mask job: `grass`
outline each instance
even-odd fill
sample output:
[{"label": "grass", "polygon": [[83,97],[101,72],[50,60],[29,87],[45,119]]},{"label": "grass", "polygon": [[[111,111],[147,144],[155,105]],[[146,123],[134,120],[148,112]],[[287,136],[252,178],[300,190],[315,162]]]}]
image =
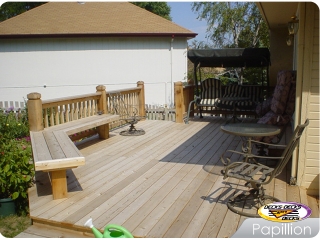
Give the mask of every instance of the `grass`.
[{"label": "grass", "polygon": [[14,237],[25,230],[26,229],[31,225],[31,220],[29,216],[25,216],[9,215],[11,216],[4,217],[0,217],[0,233],[5,237],[12,238]]}]

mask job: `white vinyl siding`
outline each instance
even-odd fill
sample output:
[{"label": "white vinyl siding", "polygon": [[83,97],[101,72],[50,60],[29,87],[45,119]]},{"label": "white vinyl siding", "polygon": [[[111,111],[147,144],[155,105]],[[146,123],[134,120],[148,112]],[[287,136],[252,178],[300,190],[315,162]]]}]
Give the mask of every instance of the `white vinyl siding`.
[{"label": "white vinyl siding", "polygon": [[[310,123],[306,131],[306,136],[302,139],[299,151],[299,157],[298,184],[308,189],[308,194],[319,194],[319,181],[320,145],[319,137],[320,139],[320,127],[319,108],[320,104],[319,95],[319,8],[313,3],[306,3],[305,7],[306,11],[306,26],[309,27],[313,26],[313,29],[308,32],[307,27],[305,33],[306,45],[304,55],[308,57],[309,60],[304,62],[304,70],[302,92],[301,119],[309,118]],[[310,15],[314,16],[312,25],[310,23]]]},{"label": "white vinyl siding", "polygon": [[[1,68],[0,101],[21,101],[30,92],[40,92],[43,99],[47,99],[72,95],[76,95],[95,91],[95,86],[101,84],[106,85],[107,90],[112,90],[136,86],[137,81],[145,81],[146,104],[165,104],[171,102],[171,86],[173,82],[186,80],[186,62],[187,38],[175,38],[173,42],[171,38],[150,38],[86,38],[64,39],[32,39],[0,40],[0,62]],[[171,44],[173,50],[171,55]]]}]

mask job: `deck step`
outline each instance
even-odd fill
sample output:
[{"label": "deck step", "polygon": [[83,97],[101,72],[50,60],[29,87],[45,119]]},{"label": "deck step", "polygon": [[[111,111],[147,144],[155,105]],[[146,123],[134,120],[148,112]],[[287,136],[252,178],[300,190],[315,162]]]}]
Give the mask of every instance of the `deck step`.
[{"label": "deck step", "polygon": [[71,230],[69,229],[52,226],[50,226],[46,224],[34,223],[34,225],[32,225],[24,231],[17,235],[15,238],[94,238],[94,235],[91,233],[84,232]]}]

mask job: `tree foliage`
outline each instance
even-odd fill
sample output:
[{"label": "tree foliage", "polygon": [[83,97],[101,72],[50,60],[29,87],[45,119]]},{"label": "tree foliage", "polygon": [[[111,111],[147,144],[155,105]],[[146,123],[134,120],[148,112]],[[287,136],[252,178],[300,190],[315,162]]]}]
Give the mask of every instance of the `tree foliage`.
[{"label": "tree foliage", "polygon": [[192,6],[193,12],[198,12],[198,19],[203,19],[207,21],[207,38],[212,41],[212,46],[217,48],[248,47],[269,47],[268,34],[268,29],[260,14],[259,10],[254,2],[195,2]]},{"label": "tree foliage", "polygon": [[10,18],[18,15],[27,11],[31,9],[39,6],[47,2],[4,2],[0,7],[0,22]]},{"label": "tree foliage", "polygon": [[169,5],[165,2],[132,2],[132,4],[136,5],[149,11],[166,19],[171,21],[170,13],[171,9]]},{"label": "tree foliage", "polygon": [[[1,5],[0,10],[0,22],[20,14],[46,3],[47,2],[6,2]],[[171,20],[170,13],[171,9],[170,8],[166,2],[132,2],[132,3],[153,13],[165,18],[169,20]]]}]

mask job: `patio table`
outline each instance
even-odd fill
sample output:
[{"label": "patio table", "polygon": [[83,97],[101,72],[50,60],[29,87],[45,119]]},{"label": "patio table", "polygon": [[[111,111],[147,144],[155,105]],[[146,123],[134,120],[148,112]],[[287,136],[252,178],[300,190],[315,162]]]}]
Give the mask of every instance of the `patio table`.
[{"label": "patio table", "polygon": [[220,127],[221,131],[225,132],[226,133],[238,136],[240,136],[243,142],[242,149],[244,157],[244,161],[246,162],[251,161],[255,162],[254,157],[256,156],[252,154],[252,138],[254,137],[265,136],[271,136],[279,134],[281,130],[278,126],[271,125],[267,124],[251,123],[234,123],[230,124],[227,124]]}]

